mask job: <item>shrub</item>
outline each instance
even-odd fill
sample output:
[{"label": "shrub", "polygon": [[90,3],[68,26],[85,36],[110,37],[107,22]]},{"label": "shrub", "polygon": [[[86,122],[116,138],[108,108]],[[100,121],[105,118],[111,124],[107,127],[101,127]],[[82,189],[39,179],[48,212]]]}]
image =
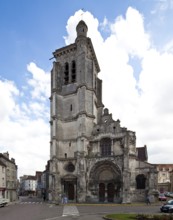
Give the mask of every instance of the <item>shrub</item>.
[{"label": "shrub", "polygon": [[171,215],[151,215],[153,216],[149,215],[139,214],[136,216],[136,220],[173,220],[173,215],[169,214]]}]

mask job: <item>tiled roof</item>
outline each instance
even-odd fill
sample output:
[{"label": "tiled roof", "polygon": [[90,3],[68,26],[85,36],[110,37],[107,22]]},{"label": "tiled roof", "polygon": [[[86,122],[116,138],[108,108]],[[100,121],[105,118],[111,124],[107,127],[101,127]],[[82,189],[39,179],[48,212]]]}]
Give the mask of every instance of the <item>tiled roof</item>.
[{"label": "tiled roof", "polygon": [[173,164],[156,164],[157,168],[157,170],[162,171],[173,171]]},{"label": "tiled roof", "polygon": [[173,164],[156,164],[158,167],[163,168],[167,168],[172,167],[173,169]]}]

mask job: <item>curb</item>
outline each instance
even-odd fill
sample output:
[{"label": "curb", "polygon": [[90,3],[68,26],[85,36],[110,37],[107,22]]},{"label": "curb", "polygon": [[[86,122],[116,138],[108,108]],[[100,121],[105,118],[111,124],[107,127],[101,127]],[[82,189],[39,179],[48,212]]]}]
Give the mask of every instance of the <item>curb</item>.
[{"label": "curb", "polygon": [[112,219],[105,216],[103,216],[103,219],[108,220],[112,220]]}]

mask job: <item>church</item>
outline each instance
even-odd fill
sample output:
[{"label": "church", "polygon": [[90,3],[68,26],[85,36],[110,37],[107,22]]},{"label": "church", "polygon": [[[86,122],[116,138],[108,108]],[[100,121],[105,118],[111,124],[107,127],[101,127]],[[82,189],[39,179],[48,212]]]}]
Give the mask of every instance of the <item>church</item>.
[{"label": "church", "polygon": [[52,201],[60,201],[62,195],[67,196],[69,202],[86,203],[84,202],[99,203],[130,203],[140,201],[145,201],[147,194],[152,195],[157,188],[157,173],[156,166],[147,162],[148,158],[146,146],[140,147],[136,147],[136,136],[135,132],[120,126],[120,119],[114,120],[108,109],[104,107],[102,100],[102,81],[98,76],[100,69],[91,39],[87,35],[88,28],[85,22],[81,20],[76,27],[77,35],[74,43],[56,50],[53,53],[54,60],[51,75],[51,89],[50,106],[51,110],[50,121],[51,136],[50,145],[49,182],[49,193]]}]

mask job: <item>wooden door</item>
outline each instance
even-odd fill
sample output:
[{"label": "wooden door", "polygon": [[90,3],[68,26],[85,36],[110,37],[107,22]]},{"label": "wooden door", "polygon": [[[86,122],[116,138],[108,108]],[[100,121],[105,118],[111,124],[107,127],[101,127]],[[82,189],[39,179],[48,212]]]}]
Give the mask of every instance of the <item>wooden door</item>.
[{"label": "wooden door", "polygon": [[107,188],[107,198],[108,202],[113,202],[114,200],[115,189],[113,188],[115,188],[113,183],[108,183]]},{"label": "wooden door", "polygon": [[74,200],[74,184],[72,183],[68,183],[68,200]]},{"label": "wooden door", "polygon": [[100,183],[99,186],[99,200],[100,202],[104,202],[105,200],[105,184],[104,183]]}]

